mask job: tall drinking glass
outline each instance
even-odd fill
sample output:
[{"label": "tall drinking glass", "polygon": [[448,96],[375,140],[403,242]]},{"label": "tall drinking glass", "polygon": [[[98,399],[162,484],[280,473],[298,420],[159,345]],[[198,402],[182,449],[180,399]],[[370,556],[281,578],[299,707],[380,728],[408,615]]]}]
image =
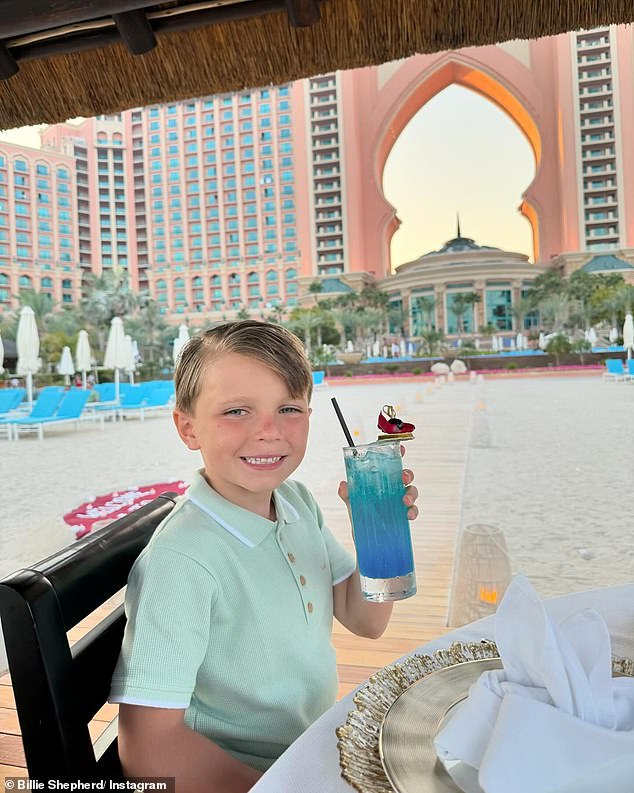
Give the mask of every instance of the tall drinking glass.
[{"label": "tall drinking glass", "polygon": [[343,448],[355,543],[363,598],[375,602],[392,601],[408,598],[416,593],[416,585],[411,538],[406,506],[403,502],[405,491],[402,476],[402,461],[399,441],[388,441]]}]

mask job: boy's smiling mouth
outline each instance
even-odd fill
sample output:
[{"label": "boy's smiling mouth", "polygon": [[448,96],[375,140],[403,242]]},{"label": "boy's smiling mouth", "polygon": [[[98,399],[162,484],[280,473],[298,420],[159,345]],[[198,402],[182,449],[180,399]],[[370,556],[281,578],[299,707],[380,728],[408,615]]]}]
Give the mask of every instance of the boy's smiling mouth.
[{"label": "boy's smiling mouth", "polygon": [[248,457],[246,456],[239,458],[251,467],[270,469],[276,468],[287,456],[258,456]]}]

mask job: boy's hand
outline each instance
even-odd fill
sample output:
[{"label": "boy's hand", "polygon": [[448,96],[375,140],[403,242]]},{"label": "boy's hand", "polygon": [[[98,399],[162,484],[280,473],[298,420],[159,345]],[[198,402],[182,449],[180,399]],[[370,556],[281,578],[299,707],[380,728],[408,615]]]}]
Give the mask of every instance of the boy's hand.
[{"label": "boy's hand", "polygon": [[[407,486],[403,500],[404,504],[409,507],[407,514],[408,520],[414,520],[418,516],[419,511],[415,504],[419,494],[417,488],[411,484],[414,479],[414,474],[412,470],[408,469],[403,469],[403,483]],[[338,488],[338,495],[346,505],[350,515],[350,508],[347,481],[340,481]],[[405,447],[401,444],[401,455],[404,456],[405,452]]]}]

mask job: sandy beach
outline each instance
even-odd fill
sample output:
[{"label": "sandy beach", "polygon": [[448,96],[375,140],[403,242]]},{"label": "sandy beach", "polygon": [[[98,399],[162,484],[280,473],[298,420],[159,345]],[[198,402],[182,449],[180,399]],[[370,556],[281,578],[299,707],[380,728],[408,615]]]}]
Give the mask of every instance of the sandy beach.
[{"label": "sandy beach", "polygon": [[[340,452],[344,441],[328,399],[335,394],[358,440],[373,439],[376,412],[388,398],[418,424],[416,440],[409,444],[407,463],[422,472],[441,468],[446,432],[454,432],[453,445],[464,446],[463,494],[457,529],[473,523],[492,523],[503,530],[514,570],[527,573],[543,596],[631,580],[634,567],[631,503],[634,474],[631,455],[634,448],[634,385],[604,384],[597,375],[586,377],[546,377],[485,380],[479,383],[459,382],[434,388],[427,382],[388,382],[371,385],[348,384],[315,391],[311,433],[307,457],[295,476],[309,485],[320,502],[334,531],[349,545],[350,532],[345,513],[335,493],[344,471]],[[60,516],[88,499],[117,489],[180,478],[188,479],[199,464],[197,454],[187,451],[177,437],[169,416],[107,424],[103,432],[96,424],[49,431],[42,443],[29,436],[15,442],[1,441],[3,491],[5,495],[0,525],[0,576],[30,564],[74,541],[74,534]],[[421,516],[417,522],[421,531],[433,531],[434,514],[444,509],[419,473]],[[453,553],[454,540],[449,536],[446,541]]]}]

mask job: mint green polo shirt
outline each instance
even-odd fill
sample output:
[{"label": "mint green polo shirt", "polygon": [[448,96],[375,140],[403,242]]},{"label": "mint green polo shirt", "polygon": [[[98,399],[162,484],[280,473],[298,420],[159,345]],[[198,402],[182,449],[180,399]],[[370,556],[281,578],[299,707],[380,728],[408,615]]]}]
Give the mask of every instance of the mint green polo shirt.
[{"label": "mint green polo shirt", "polygon": [[264,771],[302,732],[335,702],[338,684],[335,653],[331,640],[333,613],[332,587],[352,574],[356,563],[325,526],[321,511],[305,485],[289,480],[273,492],[277,523],[232,504],[214,491],[199,472],[188,491],[158,528],[130,571],[125,602],[127,622],[122,649],[113,677],[109,701],[165,708],[186,708],[185,723],[249,765]]}]

